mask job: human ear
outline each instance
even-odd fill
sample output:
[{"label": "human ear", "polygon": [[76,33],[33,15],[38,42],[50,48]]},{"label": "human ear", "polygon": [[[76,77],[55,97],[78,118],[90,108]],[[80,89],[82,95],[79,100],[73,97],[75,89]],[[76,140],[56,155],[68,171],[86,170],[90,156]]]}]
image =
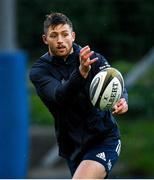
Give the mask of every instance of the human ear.
[{"label": "human ear", "polygon": [[75,32],[72,32],[73,43],[75,40],[75,36],[76,36]]},{"label": "human ear", "polygon": [[42,35],[43,42],[47,45],[48,45],[47,38],[45,34]]}]

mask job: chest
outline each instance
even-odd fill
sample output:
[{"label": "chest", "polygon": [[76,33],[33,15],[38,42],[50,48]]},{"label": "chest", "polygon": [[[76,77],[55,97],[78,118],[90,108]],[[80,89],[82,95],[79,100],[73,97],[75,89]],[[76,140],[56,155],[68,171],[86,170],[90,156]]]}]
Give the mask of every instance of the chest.
[{"label": "chest", "polygon": [[78,68],[74,65],[76,64],[70,64],[72,65],[68,64],[64,64],[64,65],[59,66],[56,68],[57,72],[58,75],[59,73],[59,78],[57,78],[61,81],[62,80],[67,81],[70,77],[72,73],[75,69],[76,68]]},{"label": "chest", "polygon": [[[73,72],[74,71],[79,68],[79,64],[78,61],[76,61],[72,63],[64,63],[59,65],[55,64],[50,64],[52,65],[48,66],[48,70],[52,77],[53,77],[62,84],[64,84],[66,82],[70,83],[68,82],[71,80],[71,76]],[[81,94],[82,93],[86,94],[90,92],[89,91],[90,84],[94,76],[93,69],[90,70],[92,71],[90,71],[85,83],[81,90]]]},{"label": "chest", "polygon": [[65,63],[65,64],[58,65],[54,64],[53,64],[49,66],[48,67],[48,71],[51,75],[53,77],[60,82],[64,82],[68,80],[69,80],[69,79],[71,75],[75,69],[76,67],[77,69],[77,64],[74,63],[70,64]]}]

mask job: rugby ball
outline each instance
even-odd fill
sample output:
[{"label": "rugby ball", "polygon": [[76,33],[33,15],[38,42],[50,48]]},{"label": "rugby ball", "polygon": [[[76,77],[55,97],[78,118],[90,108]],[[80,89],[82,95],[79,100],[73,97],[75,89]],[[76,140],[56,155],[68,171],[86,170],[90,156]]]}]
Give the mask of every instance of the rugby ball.
[{"label": "rugby ball", "polygon": [[117,69],[110,67],[104,69],[95,75],[91,82],[89,91],[90,99],[93,105],[98,108],[102,110],[109,109],[113,108],[113,107],[116,103],[120,99],[124,89],[124,81],[122,75]]}]

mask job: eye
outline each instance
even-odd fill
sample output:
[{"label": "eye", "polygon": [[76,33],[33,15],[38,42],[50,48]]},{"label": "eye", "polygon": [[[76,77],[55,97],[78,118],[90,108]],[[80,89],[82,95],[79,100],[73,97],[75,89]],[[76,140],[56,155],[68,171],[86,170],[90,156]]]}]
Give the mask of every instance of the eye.
[{"label": "eye", "polygon": [[68,33],[64,33],[63,36],[66,37],[69,35]]},{"label": "eye", "polygon": [[52,34],[51,33],[50,38],[56,38],[58,36],[56,34]]}]

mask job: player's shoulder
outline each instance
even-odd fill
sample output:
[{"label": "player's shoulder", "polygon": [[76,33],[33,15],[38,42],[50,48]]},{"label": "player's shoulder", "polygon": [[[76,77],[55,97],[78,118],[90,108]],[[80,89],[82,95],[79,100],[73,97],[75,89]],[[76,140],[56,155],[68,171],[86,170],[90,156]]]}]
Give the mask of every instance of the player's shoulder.
[{"label": "player's shoulder", "polygon": [[37,59],[34,63],[32,67],[46,64],[46,63],[50,63],[52,61],[52,57],[51,54],[50,56],[48,52],[44,54]]},{"label": "player's shoulder", "polygon": [[92,59],[97,57],[98,59],[92,66],[93,69],[99,69],[100,70],[105,68],[106,67],[110,67],[110,64],[109,64],[107,59],[106,59],[104,55],[96,52],[94,52],[94,53],[91,58],[92,58]]},{"label": "player's shoulder", "polygon": [[48,70],[48,64],[50,61],[49,57],[48,57],[47,53],[43,55],[36,60],[35,61],[30,68],[29,72],[29,76],[31,80],[37,79],[35,78],[38,77],[42,75],[46,70],[47,68]]},{"label": "player's shoulder", "polygon": [[102,53],[94,52],[93,57],[98,57],[98,62],[102,62],[100,61],[106,62],[107,60],[103,54]]},{"label": "player's shoulder", "polygon": [[44,54],[37,59],[35,61],[32,65],[31,68],[31,70],[36,69],[38,69],[45,66],[49,66],[48,65],[50,62],[51,64],[52,58],[49,54],[48,52]]}]

